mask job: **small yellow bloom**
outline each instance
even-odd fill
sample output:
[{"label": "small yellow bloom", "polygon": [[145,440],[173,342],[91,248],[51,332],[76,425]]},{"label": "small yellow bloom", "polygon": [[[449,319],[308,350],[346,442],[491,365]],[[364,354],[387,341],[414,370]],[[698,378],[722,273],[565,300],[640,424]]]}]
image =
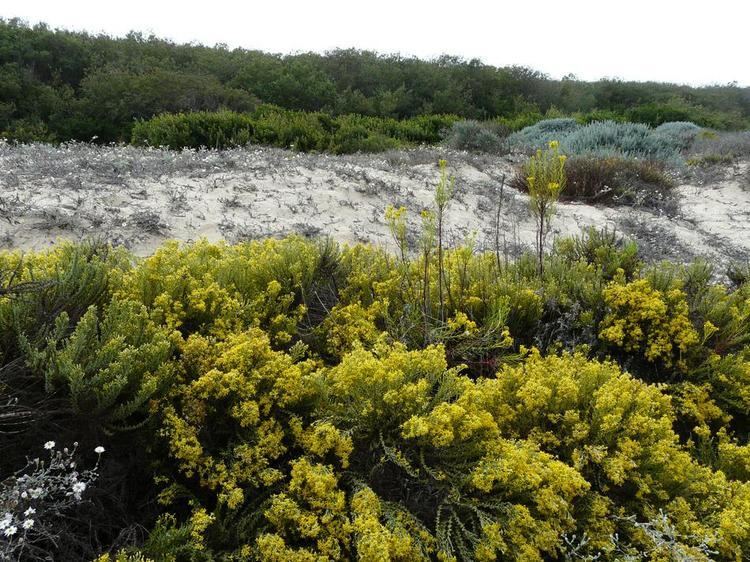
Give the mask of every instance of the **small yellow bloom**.
[{"label": "small yellow bloom", "polygon": [[556,141],[551,141],[549,144],[550,149],[557,149],[559,146],[559,141],[558,141],[554,140]]}]

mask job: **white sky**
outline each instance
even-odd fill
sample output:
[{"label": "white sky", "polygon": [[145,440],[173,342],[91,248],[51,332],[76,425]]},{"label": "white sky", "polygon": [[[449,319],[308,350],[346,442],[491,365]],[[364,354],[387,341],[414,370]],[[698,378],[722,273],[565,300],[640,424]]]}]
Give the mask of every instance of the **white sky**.
[{"label": "white sky", "polygon": [[558,78],[570,72],[587,81],[607,77],[687,83],[696,85],[734,82],[750,86],[749,39],[750,3],[746,0],[545,0],[524,1],[478,0],[369,0],[365,2],[354,0],[184,0],[180,1],[142,0],[0,0],[0,18],[20,17],[32,23],[45,22],[54,27],[122,35],[133,29],[181,42],[217,43],[275,52],[322,51],[338,47],[351,47],[430,58],[443,53],[479,59],[486,63],[501,66],[514,64],[528,66]]}]

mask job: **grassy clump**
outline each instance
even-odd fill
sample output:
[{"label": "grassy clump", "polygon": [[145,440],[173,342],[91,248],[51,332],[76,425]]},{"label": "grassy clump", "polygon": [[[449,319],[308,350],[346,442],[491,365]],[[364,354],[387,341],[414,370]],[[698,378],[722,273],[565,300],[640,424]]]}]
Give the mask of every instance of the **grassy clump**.
[{"label": "grassy clump", "polygon": [[707,166],[731,163],[736,159],[750,155],[750,132],[746,131],[738,132],[726,132],[704,131],[696,137],[689,149],[688,164],[692,166]]}]

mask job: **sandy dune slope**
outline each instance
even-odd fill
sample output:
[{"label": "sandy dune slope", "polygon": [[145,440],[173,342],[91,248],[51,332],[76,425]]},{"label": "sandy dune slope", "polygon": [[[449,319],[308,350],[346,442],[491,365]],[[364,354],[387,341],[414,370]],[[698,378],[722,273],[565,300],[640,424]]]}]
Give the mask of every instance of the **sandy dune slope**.
[{"label": "sandy dune slope", "polygon": [[[78,239],[95,236],[126,245],[138,255],[149,255],[164,239],[194,240],[201,237],[233,241],[296,232],[311,236],[329,235],[344,242],[369,241],[387,245],[392,244],[383,215],[387,204],[408,206],[416,230],[419,210],[430,204],[437,175],[437,159],[446,158],[456,178],[456,194],[448,210],[448,238],[457,243],[474,234],[478,248],[494,248],[496,206],[501,203],[500,245],[510,255],[534,244],[534,226],[526,196],[507,187],[499,198],[499,179],[512,173],[518,157],[496,158],[432,149],[424,149],[375,155],[340,156],[299,154],[273,149],[240,149],[221,152],[174,152],[123,147],[94,147],[87,145],[69,145],[58,148],[40,145],[14,147],[0,144],[0,248],[41,249],[59,238]],[[573,234],[590,225],[612,228],[638,241],[647,258],[687,260],[703,255],[720,264],[750,257],[750,193],[747,162],[719,170],[709,179],[689,176],[675,190],[675,202],[670,213],[646,208],[594,206],[578,203],[560,205],[553,223],[553,236]]]}]

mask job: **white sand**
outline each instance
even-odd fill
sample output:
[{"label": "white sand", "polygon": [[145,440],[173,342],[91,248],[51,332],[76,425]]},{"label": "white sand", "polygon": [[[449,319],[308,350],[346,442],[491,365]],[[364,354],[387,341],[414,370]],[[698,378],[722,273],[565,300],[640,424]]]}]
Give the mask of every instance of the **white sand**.
[{"label": "white sand", "polygon": [[[415,235],[419,210],[430,205],[438,175],[437,158],[447,158],[456,179],[456,193],[448,208],[447,225],[450,240],[458,243],[474,232],[478,248],[494,248],[494,220],[500,176],[510,176],[519,159],[480,157],[434,149],[428,149],[377,155],[334,156],[296,154],[274,149],[252,149],[200,153],[73,145],[56,148],[38,145],[15,147],[0,144],[0,246],[27,250],[45,248],[59,238],[79,240],[93,235],[126,246],[139,255],[148,255],[166,239],[193,240],[203,237],[233,241],[296,232],[312,236],[328,235],[345,242],[367,241],[392,246],[384,215],[387,204],[408,206]],[[701,255],[719,263],[750,257],[750,194],[747,163],[721,170],[718,179],[706,185],[679,185],[676,190],[680,211],[672,218],[654,210],[561,203],[552,224],[554,236],[574,234],[589,226],[614,228],[637,241],[648,258],[686,261]],[[506,186],[502,203],[501,239],[512,254],[533,245],[535,227],[526,196]]]}]

